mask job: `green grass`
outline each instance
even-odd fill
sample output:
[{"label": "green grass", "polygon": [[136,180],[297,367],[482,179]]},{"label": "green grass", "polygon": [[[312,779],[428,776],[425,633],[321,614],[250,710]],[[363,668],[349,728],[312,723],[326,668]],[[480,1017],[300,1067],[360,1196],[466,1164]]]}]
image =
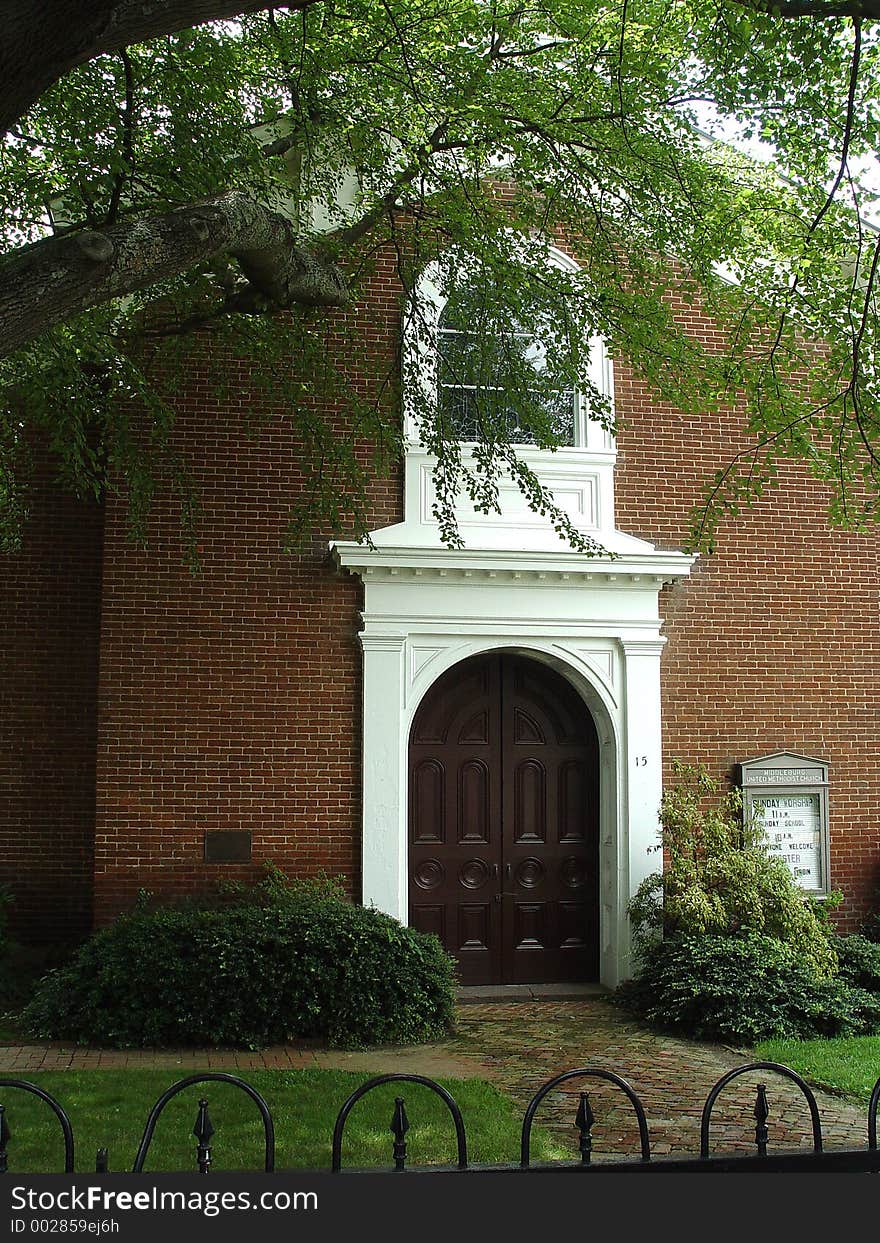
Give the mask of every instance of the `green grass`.
[{"label": "green grass", "polygon": [[24,1033],[12,1015],[0,1014],[0,1045],[14,1045],[30,1043],[31,1037]]},{"label": "green grass", "polygon": [[853,1097],[863,1104],[867,1104],[873,1087],[880,1075],[880,1036],[803,1040],[790,1039],[765,1041],[755,1046],[756,1059],[777,1061],[791,1068],[813,1083]]},{"label": "green grass", "polygon": [[[97,1147],[108,1147],[111,1171],[130,1170],[151,1105],[173,1082],[186,1076],[167,1069],[103,1071],[96,1070],[37,1073],[22,1076],[55,1096],[70,1116],[76,1142],[76,1170],[93,1170]],[[302,1167],[330,1169],[332,1131],[338,1110],[350,1094],[371,1075],[338,1071],[247,1071],[240,1076],[263,1094],[272,1113],[276,1132],[276,1168]],[[256,1107],[245,1094],[224,1083],[208,1083],[186,1089],[170,1102],[159,1121],[145,1168],[155,1171],[195,1171],[195,1141],[191,1135],[200,1096],[206,1096],[215,1133],[212,1142],[214,1170],[258,1170],[262,1168],[262,1124]],[[343,1146],[343,1166],[390,1166],[393,1139],[390,1130],[395,1094],[404,1096],[410,1127],[407,1135],[408,1164],[446,1164],[455,1162],[455,1137],[451,1118],[437,1095],[420,1085],[396,1083],[381,1087],[356,1104],[348,1119]],[[491,1164],[518,1162],[521,1115],[512,1102],[482,1080],[442,1080],[463,1112],[470,1162]],[[12,1136],[8,1147],[11,1172],[57,1172],[64,1167],[61,1131],[50,1110],[31,1094],[0,1088]],[[572,1158],[577,1154],[537,1129],[532,1134],[536,1160]]]}]

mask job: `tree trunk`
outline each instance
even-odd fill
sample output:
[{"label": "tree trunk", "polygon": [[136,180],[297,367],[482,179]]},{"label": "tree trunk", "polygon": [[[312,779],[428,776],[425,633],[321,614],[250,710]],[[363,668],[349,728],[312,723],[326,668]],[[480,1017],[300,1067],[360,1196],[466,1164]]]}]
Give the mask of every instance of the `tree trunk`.
[{"label": "tree trunk", "polygon": [[297,304],[340,306],[348,301],[346,280],[335,265],[299,246],[292,222],[238,192],[229,192],[207,201],[150,218],[125,221],[99,231],[77,232],[40,241],[0,261],[0,358],[20,349],[52,326],[94,306],[149,287],[221,252],[236,257],[254,292],[271,305],[282,309]]},{"label": "tree trunk", "polygon": [[[53,83],[73,68],[101,54],[218,19],[225,19],[274,7],[265,0],[4,0],[2,6],[2,37],[0,41],[0,133],[5,133]],[[296,11],[314,4],[317,0],[288,0],[282,7]]]}]

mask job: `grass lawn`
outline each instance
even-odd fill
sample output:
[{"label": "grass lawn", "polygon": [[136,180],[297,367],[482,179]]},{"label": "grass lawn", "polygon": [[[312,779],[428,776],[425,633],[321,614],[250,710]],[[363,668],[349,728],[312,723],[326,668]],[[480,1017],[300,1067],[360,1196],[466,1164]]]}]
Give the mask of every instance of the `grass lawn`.
[{"label": "grass lawn", "polygon": [[792,1039],[765,1041],[755,1046],[756,1059],[778,1061],[796,1071],[809,1081],[856,1098],[861,1103],[867,1105],[873,1087],[880,1075],[880,1036],[803,1040]]},{"label": "grass lawn", "polygon": [[[45,1072],[22,1076],[55,1096],[71,1118],[76,1144],[76,1170],[93,1171],[97,1147],[108,1147],[111,1171],[130,1170],[150,1108],[163,1091],[184,1075],[167,1069]],[[246,1071],[241,1076],[264,1096],[272,1113],[276,1132],[276,1167],[330,1168],[332,1133],[336,1115],[347,1097],[371,1075],[339,1071],[308,1070],[304,1071]],[[224,1083],[208,1083],[188,1088],[170,1102],[159,1121],[146,1166],[147,1170],[195,1171],[195,1139],[191,1136],[200,1096],[206,1096],[215,1133],[211,1142],[215,1170],[262,1170],[262,1124],[256,1107],[245,1094]],[[456,1148],[451,1117],[438,1097],[418,1084],[386,1084],[356,1104],[348,1119],[343,1146],[343,1166],[390,1165],[393,1139],[389,1129],[396,1094],[404,1096],[410,1128],[407,1134],[408,1164],[454,1163]],[[461,1109],[468,1140],[468,1159],[474,1163],[517,1163],[521,1117],[514,1104],[483,1080],[443,1080]],[[12,1138],[8,1144],[10,1172],[50,1172],[63,1170],[62,1132],[50,1110],[31,1094],[0,1088]],[[533,1153],[537,1160],[576,1158],[576,1145],[567,1148],[537,1128],[533,1133]]]},{"label": "grass lawn", "polygon": [[24,1044],[29,1043],[31,1039],[21,1028],[15,1021],[13,1017],[4,1014],[0,1014],[0,1045]]}]

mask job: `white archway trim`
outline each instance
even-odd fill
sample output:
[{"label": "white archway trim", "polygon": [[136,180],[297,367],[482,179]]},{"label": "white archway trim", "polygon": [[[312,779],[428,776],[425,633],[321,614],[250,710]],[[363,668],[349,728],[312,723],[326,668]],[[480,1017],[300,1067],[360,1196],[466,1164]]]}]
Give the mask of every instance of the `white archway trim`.
[{"label": "white archway trim", "polygon": [[645,875],[656,868],[657,818],[661,789],[660,659],[663,644],[656,600],[661,586],[688,573],[693,559],[680,554],[652,552],[601,563],[568,553],[544,556],[407,548],[368,549],[356,544],[335,545],[339,564],[360,576],[364,581],[363,816],[363,901],[408,922],[408,742],[413,717],[425,693],[444,671],[470,656],[496,650],[512,650],[552,665],[576,687],[593,715],[600,741],[600,964],[602,982],[612,988],[630,973],[630,944],[626,905]]}]

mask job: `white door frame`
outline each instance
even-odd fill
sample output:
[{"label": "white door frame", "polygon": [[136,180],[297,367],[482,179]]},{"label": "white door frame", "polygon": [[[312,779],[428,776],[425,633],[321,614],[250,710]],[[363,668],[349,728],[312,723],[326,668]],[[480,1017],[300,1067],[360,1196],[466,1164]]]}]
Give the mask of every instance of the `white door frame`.
[{"label": "white door frame", "polygon": [[412,719],[424,695],[444,671],[466,658],[491,651],[514,651],[544,662],[565,676],[583,698],[596,724],[600,747],[600,980],[611,988],[630,975],[630,935],[626,907],[644,877],[657,868],[657,815],[661,792],[660,659],[663,645],[657,603],[660,586],[689,572],[692,559],[675,553],[645,553],[604,562],[562,553],[544,555],[443,549],[435,550],[336,544],[338,563],[362,577],[366,594],[361,639],[364,656],[363,705],[363,901],[408,922],[408,747]]}]

